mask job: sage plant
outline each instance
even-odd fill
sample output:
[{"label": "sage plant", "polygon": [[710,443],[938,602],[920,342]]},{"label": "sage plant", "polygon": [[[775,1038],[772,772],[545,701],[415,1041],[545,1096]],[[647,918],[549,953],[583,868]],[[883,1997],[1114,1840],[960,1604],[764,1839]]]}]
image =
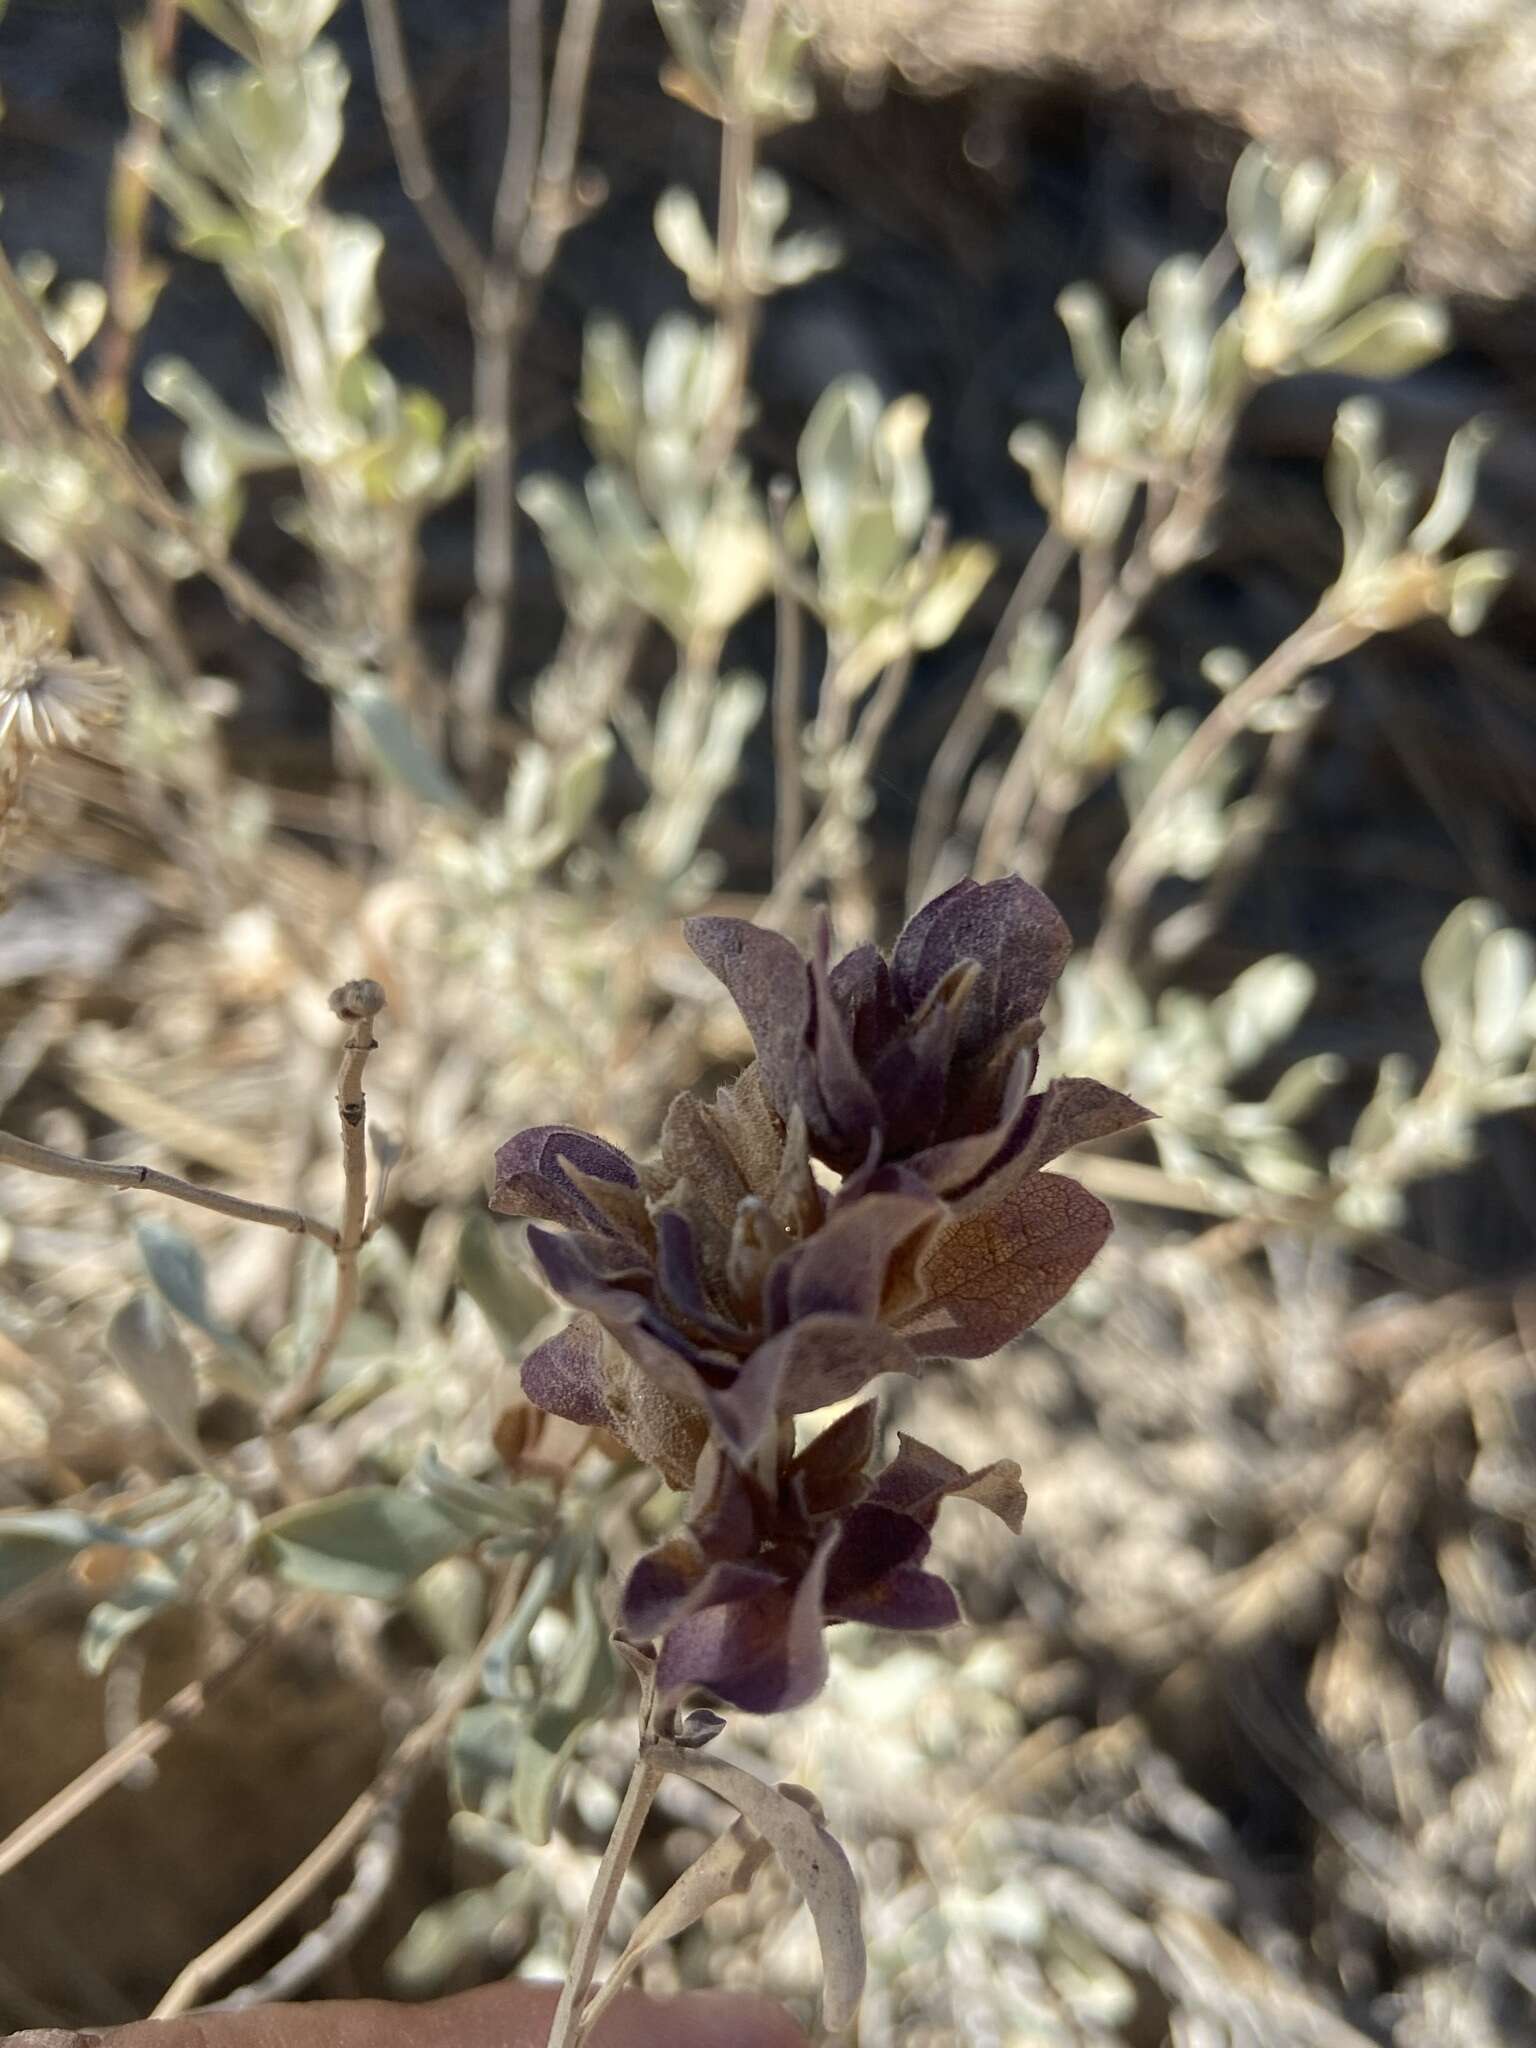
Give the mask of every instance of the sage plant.
[{"label": "sage plant", "polygon": [[[712,1710],[677,1721],[694,1693],[761,1714],[810,1700],[827,1677],[826,1626],[842,1621],[929,1631],[961,1621],[954,1591],[924,1565],[936,1516],[947,1497],[971,1498],[1017,1531],[1026,1505],[1018,1464],[1003,1458],[971,1471],[909,1435],[879,1468],[876,1380],[940,1356],[979,1358],[1009,1343],[1063,1297],[1107,1238],[1110,1212],[1074,1180],[1045,1169],[1071,1146],[1136,1126],[1147,1114],[1131,1099],[1089,1078],[1064,1078],[1036,1090],[1042,1010],[1071,948],[1064,922],[1040,890],[1013,876],[983,885],[964,879],[912,917],[887,957],[867,943],[834,961],[830,924],[822,917],[808,958],[785,937],[733,917],[697,916],[684,927],[693,950],[728,988],[753,1038],[756,1060],[709,1105],[685,1092],[670,1105],[655,1159],[637,1163],[600,1138],[560,1125],[514,1136],[497,1154],[492,1207],[531,1221],[528,1241],[548,1283],[579,1315],[525,1360],[523,1388],[536,1407],[610,1433],[690,1500],[684,1525],[633,1566],[618,1602],[618,1639],[643,1674],[646,1696],[637,1786],[688,1762],[722,1724]],[[642,1823],[648,1794],[625,1801],[553,2039],[580,2039],[580,2008],[617,1881]],[[862,1397],[802,1443],[796,1420]]]}]

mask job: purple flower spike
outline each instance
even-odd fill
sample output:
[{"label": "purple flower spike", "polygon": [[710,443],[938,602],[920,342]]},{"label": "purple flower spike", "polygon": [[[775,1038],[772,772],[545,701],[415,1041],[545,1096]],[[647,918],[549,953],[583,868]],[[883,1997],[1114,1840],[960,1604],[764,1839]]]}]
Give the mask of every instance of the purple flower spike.
[{"label": "purple flower spike", "polygon": [[954,1591],[924,1564],[943,1500],[971,1499],[1018,1531],[1026,1503],[1017,1465],[1003,1459],[971,1472],[909,1436],[883,1471],[873,1471],[877,1408],[867,1397],[799,1449],[792,1418],[856,1398],[886,1373],[914,1374],[927,1357],[979,1358],[1011,1342],[1066,1294],[1108,1235],[1109,1211],[1076,1181],[1045,1169],[1068,1150],[1134,1128],[1147,1112],[1101,1082],[1069,1076],[1035,1092],[1041,1013],[1070,950],[1065,924],[1039,889],[1011,878],[958,884],[913,917],[887,955],[866,944],[837,960],[824,916],[807,956],[787,939],[739,919],[709,916],[687,922],[689,944],[735,998],[753,1040],[757,1061],[712,1103],[679,1095],[665,1116],[656,1157],[637,1166],[607,1142],[561,1125],[521,1132],[497,1154],[493,1207],[531,1221],[527,1242],[553,1292],[582,1313],[525,1361],[524,1388],[537,1406],[608,1431],[692,1500],[685,1525],[632,1568],[619,1611],[627,1635],[656,1642],[658,1680],[672,1700],[696,1688],[749,1711],[775,1711],[810,1698],[825,1679],[828,1623],[936,1630],[961,1619]]}]

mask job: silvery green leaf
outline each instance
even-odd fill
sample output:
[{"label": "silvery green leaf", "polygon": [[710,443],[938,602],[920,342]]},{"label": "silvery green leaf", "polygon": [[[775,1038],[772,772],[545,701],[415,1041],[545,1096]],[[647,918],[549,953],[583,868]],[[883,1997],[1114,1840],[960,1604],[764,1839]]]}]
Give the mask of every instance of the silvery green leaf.
[{"label": "silvery green leaf", "polygon": [[62,1564],[82,1550],[99,1543],[132,1544],[136,1540],[112,1524],[101,1522],[69,1509],[54,1509],[34,1512],[0,1513],[0,1602]]},{"label": "silvery green leaf", "polygon": [[521,1345],[549,1312],[548,1295],[519,1262],[506,1255],[498,1230],[488,1214],[478,1208],[466,1216],[459,1239],[456,1276],[508,1349]]},{"label": "silvery green leaf", "polygon": [[517,491],[519,505],[538,528],[562,585],[562,594],[568,604],[591,603],[592,594],[613,589],[613,579],[601,553],[584,498],[568,484],[550,475],[540,473],[525,478]]},{"label": "silvery green leaf", "polygon": [[431,1444],[420,1452],[412,1473],[413,1482],[447,1516],[473,1537],[495,1530],[510,1530],[533,1537],[550,1525],[552,1504],[548,1490],[536,1484],[494,1485],[462,1474],[446,1463]]},{"label": "silvery green leaf", "polygon": [[1501,550],[1480,550],[1460,558],[1448,566],[1449,591],[1447,618],[1453,632],[1464,637],[1480,629],[1489,607],[1507,583],[1515,568],[1516,557],[1512,552]]},{"label": "silvery green leaf", "polygon": [[1491,421],[1481,417],[1468,421],[1455,432],[1448,443],[1435,495],[1426,513],[1409,535],[1409,545],[1415,552],[1429,557],[1441,554],[1461,530],[1472,508],[1481,456],[1495,436]]},{"label": "silvery green leaf", "polygon": [[1011,457],[1025,470],[1038,503],[1048,516],[1054,518],[1059,510],[1063,476],[1063,458],[1059,445],[1046,429],[1033,422],[1016,428],[1009,437],[1008,448]]},{"label": "silvery green leaf", "polygon": [[138,1226],[135,1234],[148,1276],[165,1301],[179,1314],[210,1338],[232,1369],[230,1375],[238,1391],[259,1395],[271,1390],[272,1376],[261,1354],[213,1309],[208,1297],[206,1268],[199,1247],[172,1225],[151,1220]]},{"label": "silvery green leaf", "polygon": [[898,529],[910,547],[920,539],[932,509],[931,475],[922,447],[932,412],[926,400],[912,393],[892,401],[881,416],[877,431],[877,441],[888,485],[890,506]]},{"label": "silvery green leaf", "polygon": [[1112,334],[1104,298],[1093,286],[1076,284],[1066,288],[1056,300],[1056,311],[1067,333],[1079,381],[1084,387],[1119,384],[1119,350]]},{"label": "silvery green leaf", "polygon": [[734,1806],[771,1849],[811,1910],[822,1952],[822,2023],[834,2033],[853,2023],[861,2000],[866,1969],[856,1880],[840,1845],[802,1801],[807,1797],[796,1788],[773,1788],[714,1754],[659,1744],[653,1753],[658,1764],[713,1791]]},{"label": "silvery green leaf", "polygon": [[564,1772],[583,1733],[606,1712],[619,1686],[619,1668],[609,1640],[609,1632],[596,1601],[591,1569],[579,1573],[573,1583],[573,1619],[570,1633],[562,1648],[558,1675],[551,1691],[536,1702],[520,1735],[513,1765],[510,1814],[525,1839],[538,1846],[549,1841],[554,1807]]},{"label": "silvery green leaf", "polygon": [[1275,277],[1289,256],[1280,199],[1282,176],[1262,145],[1253,142],[1243,151],[1233,171],[1228,190],[1227,215],[1231,237],[1249,277],[1256,280]]},{"label": "silvery green leaf", "polygon": [[1527,935],[1510,927],[1492,931],[1478,948],[1473,977],[1473,1044],[1480,1057],[1494,1064],[1523,1054],[1530,1039],[1524,1019],[1536,979],[1536,949]]},{"label": "silvery green leaf", "polygon": [[1265,1105],[1269,1117],[1278,1124],[1295,1124],[1309,1116],[1326,1094],[1341,1083],[1347,1071],[1346,1063],[1336,1054],[1324,1053],[1308,1057],[1293,1064],[1274,1085]]},{"label": "silvery green leaf", "polygon": [[1422,986],[1438,1036],[1447,1045],[1466,1041],[1472,1029],[1473,983],[1480,949],[1500,923],[1496,908],[1484,899],[1468,899],[1452,910],[1426,949],[1421,969]]},{"label": "silvery green leaf", "polygon": [[175,1447],[192,1462],[201,1465],[204,1457],[197,1433],[198,1390],[193,1362],[165,1308],[150,1296],[136,1293],[119,1309],[108,1328],[107,1341],[114,1358]]},{"label": "silvery green leaf", "polygon": [[615,320],[600,317],[589,320],[584,334],[578,407],[594,451],[607,459],[624,462],[632,461],[643,417],[639,366],[627,331]]},{"label": "silvery green leaf", "polygon": [[922,649],[934,649],[947,643],[991,579],[998,561],[994,549],[980,542],[970,542],[950,547],[939,561],[928,586],[911,611],[909,624],[913,644]]},{"label": "silvery green leaf", "polygon": [[814,406],[799,441],[798,465],[807,519],[819,554],[840,561],[854,501],[866,468],[869,447],[880,412],[880,394],[871,379],[854,375],[832,381]]},{"label": "silvery green leaf", "polygon": [[423,1630],[438,1657],[466,1658],[473,1652],[486,1621],[486,1579],[474,1561],[463,1557],[449,1557],[428,1568],[408,1592],[406,1606],[413,1621]]},{"label": "silvery green leaf", "polygon": [[1224,695],[1242,682],[1251,671],[1252,663],[1240,649],[1226,646],[1209,649],[1200,661],[1200,672],[1203,678]]},{"label": "silvery green leaf", "polygon": [[709,305],[719,293],[721,280],[720,259],[696,196],[684,187],[670,187],[662,194],[655,208],[653,224],[656,237],[664,253],[686,279],[694,299]]},{"label": "silvery green leaf", "polygon": [[521,1905],[540,1891],[534,1873],[517,1868],[488,1885],[465,1890],[440,1904],[422,1908],[387,1961],[386,1970],[391,1987],[408,1998],[424,1998],[443,1991],[460,1965],[480,1961]]},{"label": "silvery green leaf", "polygon": [[678,66],[694,89],[693,103],[707,111],[718,108],[721,90],[721,80],[714,50],[694,0],[654,0],[655,12]]},{"label": "silvery green leaf", "polygon": [[88,1613],[80,1640],[80,1659],[83,1669],[92,1676],[100,1676],[129,1637],[167,1607],[182,1598],[182,1584],[175,1574],[162,1564],[153,1561],[115,1590],[111,1598],[97,1603]]},{"label": "silvery green leaf", "polygon": [[333,359],[344,364],[357,357],[380,326],[380,313],[376,288],[376,275],[385,240],[374,222],[355,216],[327,215],[310,230],[320,234],[319,268],[322,281],[320,311],[326,340]]},{"label": "silvery green leaf", "polygon": [[566,1532],[534,1562],[510,1619],[489,1647],[482,1669],[482,1688],[492,1700],[510,1701],[518,1697],[516,1676],[527,1655],[531,1632],[546,1606],[562,1595],[588,1548],[588,1539]]},{"label": "silvery green leaf", "polygon": [[768,255],[764,283],[774,289],[792,289],[837,268],[843,260],[843,245],[837,236],[829,231],[804,230],[785,237],[774,245]]},{"label": "silvery green leaf", "polygon": [[1313,997],[1316,976],[1302,960],[1277,954],[1254,964],[1239,975],[1212,1007],[1232,1072],[1242,1072],[1291,1034]]},{"label": "silvery green leaf", "polygon": [[468,808],[464,793],[436,756],[417,735],[405,710],[383,685],[363,681],[341,692],[339,700],[344,714],[363,744],[364,750],[384,776],[402,785],[423,803],[446,809],[461,810]]},{"label": "silvery green leaf", "polygon": [[456,1718],[449,1744],[449,1768],[453,1797],[458,1804],[474,1812],[498,1819],[505,1812],[510,1780],[523,1727],[523,1709],[492,1700],[469,1707]]},{"label": "silvery green leaf", "polygon": [[394,1601],[433,1563],[466,1547],[467,1537],[461,1523],[428,1498],[384,1486],[365,1486],[279,1511],[259,1524],[257,1541],[279,1576],[293,1584],[314,1590]]},{"label": "silvery green leaf", "polygon": [[1310,342],[1301,352],[1300,359],[1308,368],[1379,378],[1406,375],[1443,355],[1450,343],[1450,323],[1444,307],[1435,301],[1400,296],[1383,298],[1365,306],[1338,325]]}]

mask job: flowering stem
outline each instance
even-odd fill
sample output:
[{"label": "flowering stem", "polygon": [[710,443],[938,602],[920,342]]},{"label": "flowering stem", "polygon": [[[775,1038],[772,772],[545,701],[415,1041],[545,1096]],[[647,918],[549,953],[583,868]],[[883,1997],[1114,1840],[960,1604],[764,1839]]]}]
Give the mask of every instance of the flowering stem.
[{"label": "flowering stem", "polygon": [[612,1912],[664,1772],[653,1760],[654,1738],[648,1725],[642,1730],[640,1750],[593,1887],[549,2035],[548,2048],[581,2048],[587,2017],[583,2009]]}]

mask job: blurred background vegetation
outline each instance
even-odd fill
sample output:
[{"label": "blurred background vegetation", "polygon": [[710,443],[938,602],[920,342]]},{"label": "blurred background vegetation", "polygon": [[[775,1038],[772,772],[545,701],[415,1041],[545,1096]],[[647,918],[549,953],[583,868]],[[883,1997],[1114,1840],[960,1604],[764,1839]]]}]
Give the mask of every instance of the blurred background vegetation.
[{"label": "blurred background vegetation", "polygon": [[[892,1396],[892,1421],[1025,1467],[1026,1533],[945,1532],[975,1628],[909,1643],[841,1630],[832,1687],[812,1709],[727,1738],[817,1791],[860,1868],[872,1957],[863,2043],[1512,2044],[1528,2039],[1536,1987],[1536,1401],[1532,1401],[1533,635],[1532,147],[1518,117],[1536,57],[1523,9],[1387,0],[1345,9],[899,4],[730,9],[242,0],[105,8],[13,0],[0,26],[0,229],[14,287],[1,303],[0,1110],[22,1146],[159,1171],[325,1219],[340,1215],[331,985],[367,973],[389,996],[368,1073],[375,1189],[355,1311],[335,1326],[332,1246],[220,1214],[0,1165],[0,2010],[8,2025],[105,2023],[255,1988],[420,1995],[512,1969],[557,1970],[623,1775],[627,1729],[595,1617],[606,1574],[677,1511],[579,1433],[536,1433],[515,1370],[552,1308],[481,1208],[490,1149],[521,1123],[570,1119],[643,1147],[674,1089],[729,1074],[747,1052],[676,935],[683,912],[720,900],[794,930],[826,899],[845,938],[890,937],[904,908],[962,872],[1019,869],[1050,887],[1079,943],[1047,1041],[1053,1066],[1126,1086],[1161,1117],[1149,1136],[1072,1163],[1117,1208],[1118,1234],[1070,1303],[1011,1355]],[[815,1944],[787,1886],[768,1874],[651,1966],[655,1982],[742,1982],[814,2008]],[[632,1922],[704,1840],[696,1792],[664,1795],[626,1908]],[[368,1529],[324,1515],[366,1487]]]}]

